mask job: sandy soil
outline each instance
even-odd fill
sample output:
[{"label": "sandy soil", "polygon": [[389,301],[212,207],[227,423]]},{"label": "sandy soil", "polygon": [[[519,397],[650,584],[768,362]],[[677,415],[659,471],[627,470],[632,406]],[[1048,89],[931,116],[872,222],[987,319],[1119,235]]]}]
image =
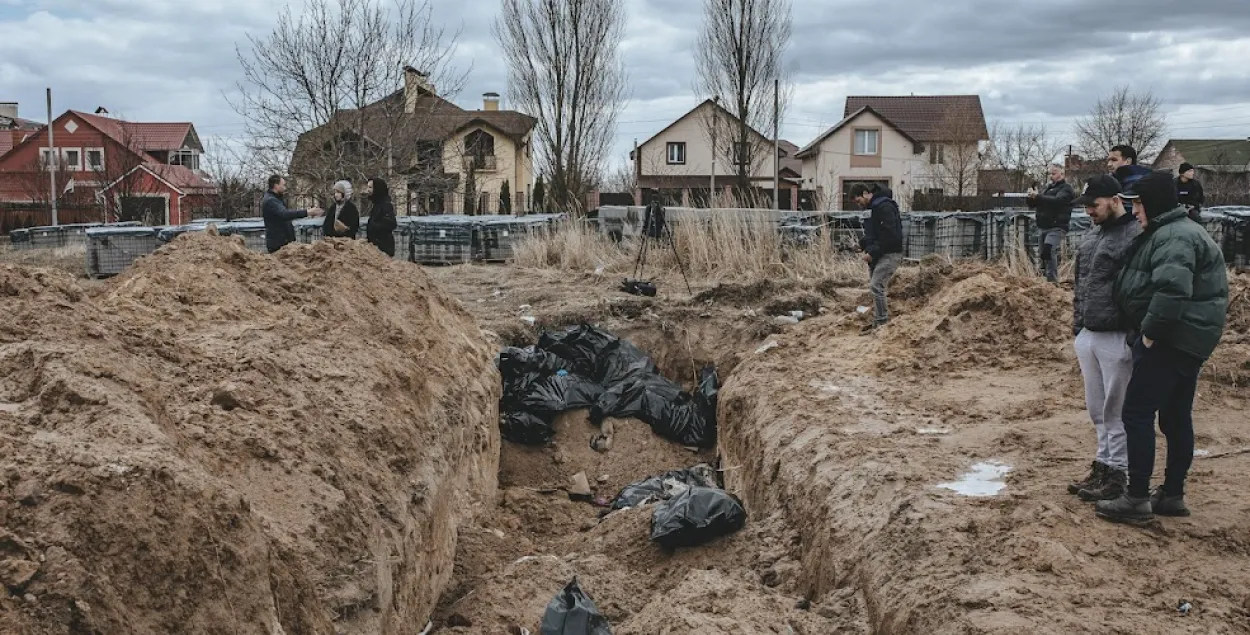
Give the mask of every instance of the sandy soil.
[{"label": "sandy soil", "polygon": [[321,243],[262,257],[225,238],[187,235],[114,280],[86,290],[65,273],[2,266],[0,274],[0,534],[0,631],[22,633],[406,633],[429,616],[451,573],[457,527],[494,496],[497,471],[499,379],[490,362],[494,352],[471,317],[413,267],[391,262],[363,244]]}]

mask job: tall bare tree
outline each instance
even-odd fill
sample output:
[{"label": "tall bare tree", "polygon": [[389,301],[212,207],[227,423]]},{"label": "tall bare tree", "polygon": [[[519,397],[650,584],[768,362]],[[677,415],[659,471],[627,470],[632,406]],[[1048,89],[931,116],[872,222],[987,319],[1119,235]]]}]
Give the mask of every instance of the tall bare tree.
[{"label": "tall bare tree", "polygon": [[1079,144],[1084,155],[1094,157],[1103,156],[1113,145],[1126,144],[1132,146],[1138,153],[1141,161],[1148,161],[1154,158],[1165,141],[1166,123],[1162,110],[1162,103],[1151,91],[1132,92],[1128,86],[1121,86],[1109,95],[1099,99],[1088,115],[1075,121],[1075,127]]},{"label": "tall bare tree", "polygon": [[763,166],[774,151],[770,136],[776,119],[774,109],[774,81],[780,81],[781,89],[777,100],[783,113],[792,89],[783,61],[792,33],[791,0],[703,0],[703,26],[696,45],[696,92],[715,98],[734,118],[711,117],[707,124],[709,137],[715,140],[716,159],[735,168],[735,185],[741,197],[751,192],[751,176]]},{"label": "tall bare tree", "polygon": [[1250,179],[1247,175],[1250,171],[1250,164],[1243,163],[1234,158],[1230,152],[1221,148],[1213,151],[1208,156],[1209,165],[1199,177],[1205,193],[1206,206],[1235,205],[1250,205]]},{"label": "tall bare tree", "polygon": [[602,181],[604,190],[615,193],[634,193],[637,188],[638,182],[638,178],[635,163],[631,161],[617,165],[601,179]]},{"label": "tall bare tree", "polygon": [[507,61],[509,76],[508,95],[517,109],[538,118],[535,140],[539,172],[548,175],[545,205],[551,210],[575,214],[584,212],[586,199],[612,145],[615,124],[626,99],[626,74],[619,53],[624,34],[625,0],[502,0],[501,12],[492,29]]},{"label": "tall bare tree", "polygon": [[1011,192],[1023,192],[1035,184],[1046,182],[1048,166],[1063,152],[1063,145],[1051,136],[1045,126],[1024,124],[1010,125],[995,122],[990,129],[990,150],[991,164],[1004,172],[1007,179],[1006,185]]},{"label": "tall bare tree", "polygon": [[957,111],[951,111],[939,123],[940,138],[947,141],[930,145],[930,178],[939,184],[948,196],[966,197],[975,192],[983,162],[981,139],[984,133],[984,127],[977,119]]},{"label": "tall bare tree", "polygon": [[216,186],[217,194],[208,208],[196,211],[196,215],[201,217],[222,218],[229,220],[257,215],[256,205],[260,195],[264,192],[263,178],[249,170],[246,156],[241,153],[238,148],[222,140],[206,140],[206,151],[204,157],[204,167],[208,180]]},{"label": "tall bare tree", "polygon": [[264,37],[249,37],[247,45],[237,47],[236,53],[244,75],[231,106],[245,118],[250,153],[271,173],[285,173],[301,137],[317,129],[317,142],[305,144],[310,156],[301,149],[301,171],[307,173],[296,188],[325,190],[334,179],[349,178],[358,180],[382,174],[389,178],[416,162],[419,149],[408,145],[403,129],[422,124],[402,90],[412,77],[404,71],[407,66],[420,71],[425,87],[445,98],[454,95],[464,84],[465,74],[454,67],[451,59],[460,36],[434,24],[431,0],[305,0],[298,11],[286,6],[276,17],[274,30]]}]

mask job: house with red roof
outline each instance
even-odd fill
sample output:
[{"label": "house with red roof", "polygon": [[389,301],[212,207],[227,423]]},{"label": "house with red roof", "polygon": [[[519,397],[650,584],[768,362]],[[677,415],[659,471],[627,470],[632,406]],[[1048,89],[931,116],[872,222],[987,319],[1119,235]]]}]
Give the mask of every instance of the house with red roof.
[{"label": "house with red roof", "polygon": [[155,123],[126,121],[109,116],[102,108],[93,114],[70,110],[53,120],[50,140],[48,127],[0,130],[0,208],[5,214],[22,216],[24,222],[7,224],[11,226],[51,223],[52,179],[55,175],[58,221],[62,223],[136,221],[150,225],[182,224],[194,218],[196,210],[212,207],[217,189],[202,170],[203,146],[192,123]]}]

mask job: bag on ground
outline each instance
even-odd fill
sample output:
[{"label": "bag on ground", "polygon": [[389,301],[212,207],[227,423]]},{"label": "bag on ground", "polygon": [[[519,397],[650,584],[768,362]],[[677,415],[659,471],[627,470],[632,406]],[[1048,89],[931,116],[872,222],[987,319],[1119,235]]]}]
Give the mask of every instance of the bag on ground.
[{"label": "bag on ground", "polygon": [[612,635],[608,621],[599,611],[593,601],[580,587],[575,577],[547,606],[541,625],[541,635]]}]

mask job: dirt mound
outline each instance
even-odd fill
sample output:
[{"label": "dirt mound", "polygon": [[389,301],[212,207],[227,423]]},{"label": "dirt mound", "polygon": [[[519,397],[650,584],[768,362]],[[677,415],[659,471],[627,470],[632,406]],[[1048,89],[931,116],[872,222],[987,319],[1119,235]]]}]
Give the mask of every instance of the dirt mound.
[{"label": "dirt mound", "polygon": [[428,618],[451,573],[456,530],[494,490],[498,457],[497,406],[500,391],[491,348],[469,315],[432,285],[420,270],[385,259],[367,245],[334,241],[290,248],[273,257],[250,253],[237,240],[184,235],[90,297],[65,276],[7,267],[0,270],[0,424],[0,577],[9,590],[0,600],[5,625],[23,633],[157,633],[180,632],[351,633],[408,631]]},{"label": "dirt mound", "polygon": [[1009,368],[1042,360],[1063,360],[1071,339],[1071,294],[1039,279],[1016,277],[1006,273],[986,270],[937,290],[926,304],[895,319],[885,331],[880,364],[882,370],[986,367]]},{"label": "dirt mound", "polygon": [[1236,388],[1244,388],[1250,385],[1250,273],[1229,273],[1230,295],[1225,331],[1220,344],[1207,364],[1204,376],[1217,383]]}]

